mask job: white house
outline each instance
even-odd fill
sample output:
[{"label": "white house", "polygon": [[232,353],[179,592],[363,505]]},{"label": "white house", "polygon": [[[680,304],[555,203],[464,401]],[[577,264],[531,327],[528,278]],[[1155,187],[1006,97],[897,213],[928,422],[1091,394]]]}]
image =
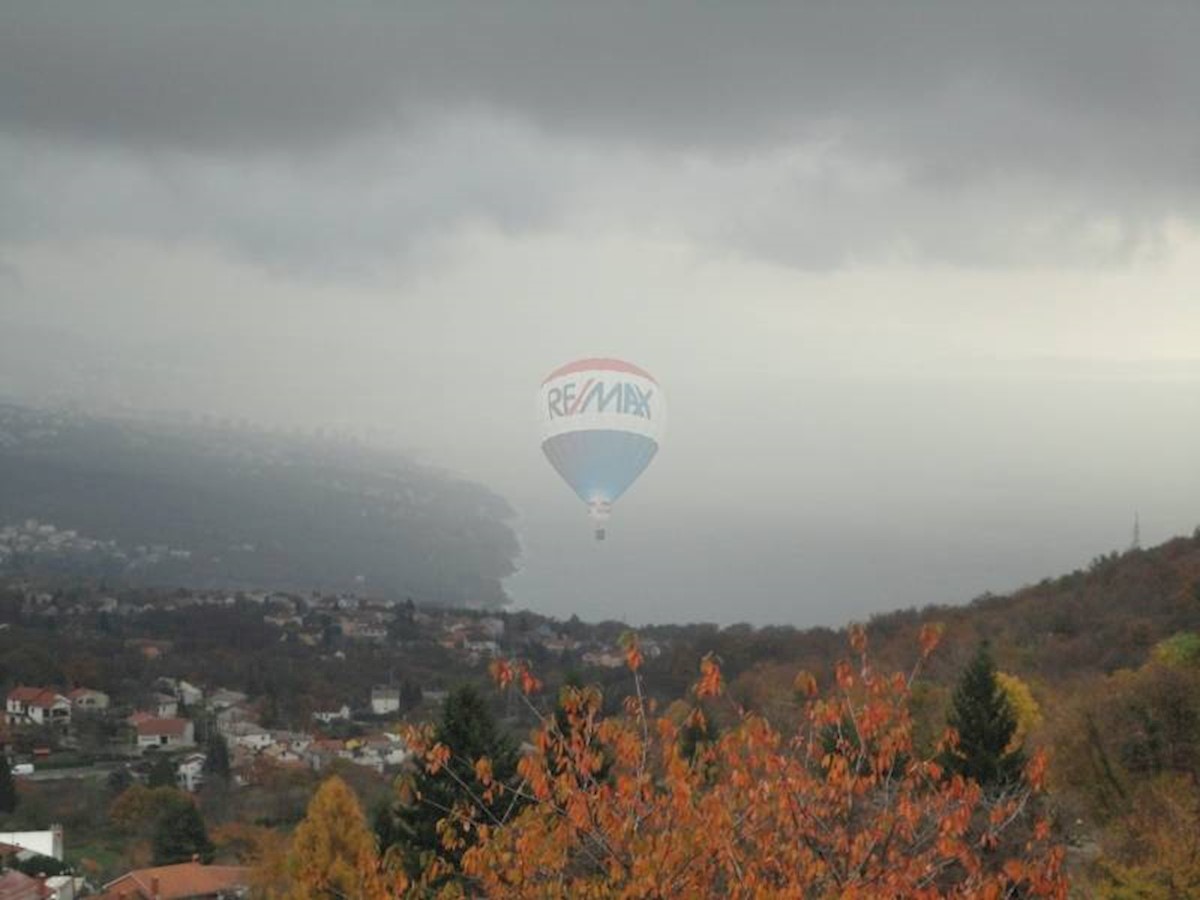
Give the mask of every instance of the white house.
[{"label": "white house", "polygon": [[181,679],[177,684],[176,689],[176,695],[182,703],[190,707],[198,705],[203,700],[203,693],[202,689]]},{"label": "white house", "polygon": [[18,847],[32,855],[51,857],[58,860],[63,860],[63,827],[56,824],[44,831],[6,832],[0,832],[0,843],[12,845]]},{"label": "white house", "polygon": [[178,700],[173,696],[161,693],[156,693],[153,698],[150,708],[158,718],[163,719],[175,718],[178,714]]},{"label": "white house", "polygon": [[400,711],[400,688],[387,686],[374,686],[371,691],[370,704],[372,712],[376,715],[385,715]]},{"label": "white house", "polygon": [[337,710],[313,712],[313,719],[327,725],[337,721],[348,721],[351,716],[350,708],[345,703]]},{"label": "white house", "polygon": [[178,765],[176,775],[176,783],[179,788],[191,793],[197,792],[204,781],[204,767],[206,755],[202,753],[192,753],[183,758]]},{"label": "white house", "polygon": [[103,692],[86,688],[77,688],[66,694],[76,711],[99,711],[107,709],[110,703],[110,697]]},{"label": "white house", "polygon": [[6,703],[6,719],[9,724],[69,724],[71,719],[72,703],[68,698],[50,689],[34,687],[16,687],[8,693]]},{"label": "white house", "polygon": [[239,721],[231,724],[228,730],[223,733],[234,746],[243,747],[256,752],[261,751],[272,744],[274,740],[269,731],[256,723],[245,721]]},{"label": "white house", "polygon": [[176,718],[148,718],[137,721],[135,726],[137,733],[137,746],[141,749],[146,749],[151,747],[170,748],[194,746],[194,724],[191,720]]}]

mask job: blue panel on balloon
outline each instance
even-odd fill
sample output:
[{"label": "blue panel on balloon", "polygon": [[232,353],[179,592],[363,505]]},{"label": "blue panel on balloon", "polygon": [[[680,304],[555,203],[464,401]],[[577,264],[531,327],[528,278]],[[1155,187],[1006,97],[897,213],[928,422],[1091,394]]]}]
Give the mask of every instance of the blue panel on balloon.
[{"label": "blue panel on balloon", "polygon": [[613,430],[582,430],[562,434],[546,439],[542,445],[545,456],[585,503],[595,500],[616,501],[637,478],[652,460],[658,448],[657,442],[646,436],[630,432]]}]

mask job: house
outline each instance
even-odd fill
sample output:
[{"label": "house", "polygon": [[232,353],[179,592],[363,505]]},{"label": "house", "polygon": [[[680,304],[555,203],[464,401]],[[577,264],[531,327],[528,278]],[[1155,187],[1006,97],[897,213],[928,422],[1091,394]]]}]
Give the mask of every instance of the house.
[{"label": "house", "polygon": [[255,723],[247,721],[232,722],[227,729],[220,731],[234,747],[242,747],[255,752],[261,751],[275,742],[269,731]]},{"label": "house", "polygon": [[337,710],[313,712],[313,719],[327,725],[337,721],[348,721],[351,716],[350,708],[345,703]]},{"label": "house", "polygon": [[43,879],[33,877],[13,869],[0,872],[0,900],[47,900],[48,892]]},{"label": "house", "polygon": [[209,698],[207,703],[209,710],[220,711],[245,704],[249,697],[241,692],[222,688],[212,693]]},{"label": "house", "polygon": [[191,720],[178,718],[149,718],[136,722],[137,746],[144,750],[152,747],[167,748],[194,746],[194,724]]},{"label": "house", "polygon": [[178,700],[174,696],[161,693],[156,693],[153,698],[150,708],[154,713],[156,717],[163,719],[175,718],[178,714]]},{"label": "house", "polygon": [[47,900],[74,900],[83,894],[86,886],[86,881],[82,876],[68,875],[63,874],[46,878],[45,883]]},{"label": "house", "polygon": [[387,686],[376,686],[371,689],[370,705],[373,713],[380,716],[398,712],[401,705],[399,688]]},{"label": "house", "polygon": [[57,824],[44,831],[0,832],[0,844],[10,845],[18,848],[18,855],[39,856],[51,857],[58,860],[63,860],[63,827]]},{"label": "house", "polygon": [[173,697],[186,706],[195,706],[203,700],[203,691],[197,687],[184,680],[167,677],[161,677],[156,680],[155,685],[158,690]]},{"label": "house", "polygon": [[110,704],[110,698],[106,693],[96,690],[85,688],[76,688],[66,695],[76,711],[99,711],[106,710]]},{"label": "house", "polygon": [[251,867],[214,865],[204,865],[196,861],[185,863],[134,870],[104,885],[101,900],[219,900],[248,896],[252,873]]},{"label": "house", "polygon": [[203,698],[203,693],[202,689],[181,679],[177,684],[175,693],[179,700],[187,706],[194,706],[200,703]]},{"label": "house", "polygon": [[30,687],[16,687],[8,693],[6,704],[6,721],[10,724],[57,724],[66,725],[70,723],[72,704],[68,698],[48,688]]},{"label": "house", "polygon": [[193,753],[186,756],[179,762],[176,773],[176,784],[182,790],[192,793],[197,792],[204,782],[204,766],[206,759],[206,755],[202,753]]}]

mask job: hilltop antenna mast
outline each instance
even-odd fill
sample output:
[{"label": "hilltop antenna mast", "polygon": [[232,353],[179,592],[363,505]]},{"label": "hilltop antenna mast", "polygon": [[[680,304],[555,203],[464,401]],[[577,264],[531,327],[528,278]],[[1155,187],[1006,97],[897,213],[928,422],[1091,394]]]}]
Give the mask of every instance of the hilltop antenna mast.
[{"label": "hilltop antenna mast", "polygon": [[1135,511],[1135,516],[1132,535],[1131,550],[1141,550],[1140,520],[1140,516],[1138,511]]}]

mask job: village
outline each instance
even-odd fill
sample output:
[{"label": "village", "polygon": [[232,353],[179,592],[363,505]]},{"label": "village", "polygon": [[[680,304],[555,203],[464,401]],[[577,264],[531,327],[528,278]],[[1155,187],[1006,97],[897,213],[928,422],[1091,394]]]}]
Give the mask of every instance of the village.
[{"label": "village", "polygon": [[[164,785],[197,796],[216,772],[231,791],[251,790],[289,773],[311,777],[350,765],[385,781],[402,772],[413,756],[402,734],[404,724],[435,719],[450,687],[462,681],[486,681],[489,662],[502,656],[535,657],[554,667],[617,673],[626,663],[617,639],[579,633],[570,624],[522,614],[475,609],[419,608],[411,599],[395,600],[347,593],[177,590],[158,592],[95,589],[62,591],[43,585],[9,584],[0,635],[17,629],[81,641],[103,636],[141,681],[108,674],[97,681],[41,682],[19,679],[4,684],[4,716],[0,726],[0,752],[18,785],[88,781],[110,785]],[[322,696],[308,698],[302,716],[272,714],[270,691],[233,678],[225,682],[193,673],[205,671],[185,649],[191,620],[229,619],[241,633],[252,631],[269,651],[346,671],[345,687],[330,683]],[[60,823],[46,821],[40,830],[0,835],[0,850],[15,862],[50,857],[62,862],[72,839]],[[39,882],[40,897],[70,900],[87,885],[69,874]],[[433,677],[415,675],[404,665],[411,660],[428,660],[437,674]],[[651,660],[661,655],[665,645],[647,636],[641,650]],[[381,673],[386,659],[389,674],[359,688],[365,667]]]}]

